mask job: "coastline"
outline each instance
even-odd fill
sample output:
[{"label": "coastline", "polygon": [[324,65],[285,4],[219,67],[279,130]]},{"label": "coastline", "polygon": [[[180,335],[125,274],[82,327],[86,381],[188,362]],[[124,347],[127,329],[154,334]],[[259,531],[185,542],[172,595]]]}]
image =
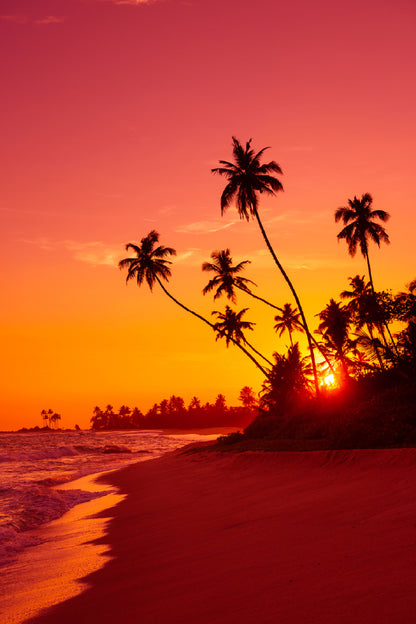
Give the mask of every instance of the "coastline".
[{"label": "coastline", "polygon": [[183,449],[150,461],[132,465],[100,478],[126,496],[111,510],[105,536],[95,542],[106,547],[109,558],[104,566],[83,579],[89,587],[82,593],[29,620],[32,624],[132,622],[143,624],[200,624],[275,623],[288,624],[312,622],[326,623],[411,622],[416,606],[416,597],[414,593],[416,449],[326,451],[275,453],[254,452],[222,454],[193,448],[191,454]]}]

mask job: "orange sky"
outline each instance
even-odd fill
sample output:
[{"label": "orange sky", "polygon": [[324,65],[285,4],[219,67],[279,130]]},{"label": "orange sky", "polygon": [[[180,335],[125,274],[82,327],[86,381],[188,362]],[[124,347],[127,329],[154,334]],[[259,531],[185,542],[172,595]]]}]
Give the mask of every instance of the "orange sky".
[{"label": "orange sky", "polygon": [[[267,155],[282,166],[285,192],[260,206],[271,241],[301,296],[311,327],[316,328],[316,314],[347,285],[348,276],[366,272],[363,259],[348,257],[345,243],[337,243],[333,211],[355,195],[371,192],[375,207],[392,213],[387,227],[392,245],[370,249],[376,288],[399,290],[416,277],[414,242],[415,214],[416,84],[414,78],[416,51],[414,32],[416,9],[413,0],[375,1],[246,0],[243,5],[235,0],[153,0],[2,0],[0,11],[0,42],[2,65],[0,196],[1,232],[1,357],[0,430],[40,424],[40,410],[50,408],[62,414],[62,425],[87,427],[94,406],[129,404],[144,409],[175,392],[188,400],[195,394],[206,402],[222,391],[233,405],[243,385],[260,389],[261,377],[248,359],[212,336],[210,329],[175,306],[161,293],[126,285],[117,265],[126,242],[139,240],[153,228],[161,232],[161,243],[178,249],[169,289],[184,303],[209,316],[211,309],[223,310],[225,302],[200,295],[208,277],[199,268],[213,250],[229,246],[235,260],[252,259],[247,275],[259,284],[258,293],[280,304],[292,299],[268,255],[255,223],[239,222],[234,210],[221,219],[218,199],[225,182],[209,173],[219,159],[231,158],[231,134],[244,141],[253,136],[254,147],[272,146]],[[267,355],[285,348],[288,339],[278,340],[273,330],[273,311],[242,296],[237,307],[250,307],[247,319],[258,323],[249,339]]]}]

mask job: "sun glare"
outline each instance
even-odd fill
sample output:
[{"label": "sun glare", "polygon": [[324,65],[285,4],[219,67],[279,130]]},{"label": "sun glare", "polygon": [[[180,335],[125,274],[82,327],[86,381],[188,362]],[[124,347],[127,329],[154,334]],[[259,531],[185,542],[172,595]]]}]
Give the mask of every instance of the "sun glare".
[{"label": "sun glare", "polygon": [[324,376],[322,382],[321,380],[321,385],[325,386],[327,389],[331,389],[335,387],[336,385],[336,381],[335,377],[333,373],[329,373]]}]

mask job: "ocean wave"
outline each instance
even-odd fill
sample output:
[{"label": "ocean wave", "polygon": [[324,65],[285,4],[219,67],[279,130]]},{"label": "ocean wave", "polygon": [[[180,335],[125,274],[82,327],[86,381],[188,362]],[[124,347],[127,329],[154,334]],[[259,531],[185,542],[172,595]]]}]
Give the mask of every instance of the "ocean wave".
[{"label": "ocean wave", "polygon": [[[82,490],[57,490],[41,484],[36,484],[29,487],[2,489],[2,512],[0,516],[0,564],[8,561],[12,558],[21,550],[27,546],[39,543],[38,539],[32,535],[24,534],[29,530],[34,529],[47,522],[57,519],[74,506],[105,495],[110,491],[93,492]],[[13,515],[8,514],[9,509],[14,511]]]},{"label": "ocean wave", "polygon": [[13,451],[6,454],[0,454],[0,463],[9,462],[20,462],[58,459],[65,457],[70,457],[87,454],[132,453],[131,449],[124,445],[119,445],[113,444],[111,445],[98,446],[78,445],[66,445],[54,448],[43,448],[27,452],[17,451]]}]

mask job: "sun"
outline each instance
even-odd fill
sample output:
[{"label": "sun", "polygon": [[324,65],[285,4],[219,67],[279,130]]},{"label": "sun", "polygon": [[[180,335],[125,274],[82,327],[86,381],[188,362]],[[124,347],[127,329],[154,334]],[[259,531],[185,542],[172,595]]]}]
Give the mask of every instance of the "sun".
[{"label": "sun", "polygon": [[330,388],[335,386],[336,382],[335,377],[333,373],[329,373],[324,377],[323,381],[326,386],[326,387]]}]

